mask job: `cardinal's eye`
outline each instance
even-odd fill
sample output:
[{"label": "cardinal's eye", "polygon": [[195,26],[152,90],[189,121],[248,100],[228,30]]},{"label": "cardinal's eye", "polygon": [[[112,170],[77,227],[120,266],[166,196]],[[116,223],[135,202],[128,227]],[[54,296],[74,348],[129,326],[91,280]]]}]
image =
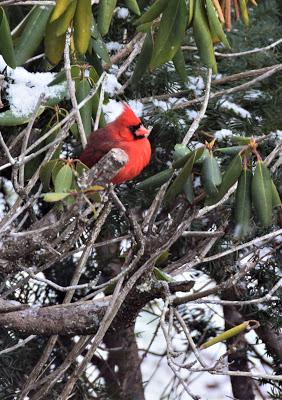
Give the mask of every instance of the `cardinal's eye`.
[{"label": "cardinal's eye", "polygon": [[128,127],[129,131],[134,135],[135,135],[137,130],[140,128],[141,124],[142,123],[135,125],[133,125]]}]

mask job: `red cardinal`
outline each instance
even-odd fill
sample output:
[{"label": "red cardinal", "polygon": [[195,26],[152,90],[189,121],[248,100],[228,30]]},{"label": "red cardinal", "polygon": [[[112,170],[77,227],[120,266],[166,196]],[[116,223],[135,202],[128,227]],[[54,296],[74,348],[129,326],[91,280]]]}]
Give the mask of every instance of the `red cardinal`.
[{"label": "red cardinal", "polygon": [[140,120],[128,105],[123,104],[123,110],[120,116],[115,120],[104,127],[92,132],[90,136],[86,147],[80,156],[79,160],[90,168],[96,163],[108,152],[113,148],[119,148],[125,151],[128,156],[128,162],[112,180],[112,183],[117,184],[130,180],[139,175],[149,162],[151,157],[151,148],[149,140],[147,138],[150,132],[143,126]]}]

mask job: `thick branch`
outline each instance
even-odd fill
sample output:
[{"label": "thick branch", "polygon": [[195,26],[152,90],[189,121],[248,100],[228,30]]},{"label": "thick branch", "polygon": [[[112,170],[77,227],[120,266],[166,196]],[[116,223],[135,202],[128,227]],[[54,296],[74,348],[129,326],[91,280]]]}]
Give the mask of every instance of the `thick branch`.
[{"label": "thick branch", "polygon": [[[105,314],[111,299],[111,295],[102,299],[86,302],[80,302],[39,308],[32,308],[0,314],[0,326],[26,334],[33,334],[47,336],[56,334],[65,335],[89,334],[96,333]],[[121,308],[115,320],[113,329],[118,329],[125,328],[133,324],[136,317],[142,308],[150,301],[156,298],[161,298],[165,297],[164,286],[161,281],[146,282],[144,288],[140,285],[131,292]],[[184,281],[180,282],[172,282],[169,284],[171,292],[182,291],[189,291],[193,285],[194,281]]]},{"label": "thick branch", "polygon": [[2,314],[0,314],[0,324],[3,328],[19,331],[24,334],[35,334],[45,336],[57,334],[64,335],[69,335],[95,333],[99,326],[101,320],[106,311],[109,301],[107,299],[98,300],[94,302],[86,302],[78,304],[70,304],[38,308],[31,308],[24,310]]}]

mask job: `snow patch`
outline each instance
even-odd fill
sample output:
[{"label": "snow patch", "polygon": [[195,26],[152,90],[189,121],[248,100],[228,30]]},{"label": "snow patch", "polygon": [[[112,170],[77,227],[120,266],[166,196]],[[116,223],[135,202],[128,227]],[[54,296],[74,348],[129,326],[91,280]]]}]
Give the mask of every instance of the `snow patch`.
[{"label": "snow patch", "polygon": [[244,96],[245,99],[250,100],[258,99],[259,98],[264,97],[264,93],[260,90],[254,89],[247,91]]},{"label": "snow patch", "polygon": [[180,98],[172,97],[167,100],[167,101],[155,99],[153,99],[153,102],[154,106],[164,111],[167,111],[171,109],[172,107],[173,106],[186,102],[186,99],[184,98]]},{"label": "snow patch", "polygon": [[165,101],[154,99],[153,102],[154,106],[163,110],[164,111],[166,111],[170,109],[169,103]]},{"label": "snow patch", "polygon": [[270,134],[274,139],[278,139],[279,141],[282,140],[282,130],[277,130],[275,131],[270,133]]},{"label": "snow patch", "polygon": [[202,94],[202,92],[205,88],[205,84],[203,79],[201,76],[195,77],[191,76],[188,78],[188,82],[186,86],[187,88],[192,90],[194,92],[195,96],[198,96]]},{"label": "snow patch", "polygon": [[110,99],[108,103],[103,105],[103,109],[107,123],[111,122],[114,120],[122,113],[123,109],[123,105],[122,103],[112,99]]},{"label": "snow patch", "polygon": [[121,84],[118,81],[115,75],[111,74],[107,74],[105,81],[105,87],[104,85],[105,90],[110,96],[114,96],[117,91],[121,88]]},{"label": "snow patch", "polygon": [[129,10],[127,8],[123,7],[118,7],[117,12],[117,18],[124,19],[126,19],[127,18],[129,14]]},{"label": "snow patch", "polygon": [[129,100],[128,103],[129,105],[138,117],[141,117],[143,114],[144,106],[140,101],[136,100]]},{"label": "snow patch", "polygon": [[197,111],[193,110],[186,110],[186,114],[189,120],[193,120],[197,117],[198,113]]},{"label": "snow patch", "polygon": [[251,114],[246,110],[236,104],[231,102],[227,100],[223,100],[225,101],[219,103],[219,106],[222,108],[234,111],[234,113],[238,114],[239,115],[243,118],[251,118]]},{"label": "snow patch", "polygon": [[8,67],[0,55],[0,70],[4,70],[7,66],[7,76],[13,81],[7,85],[7,98],[9,102],[11,111],[17,116],[23,116],[30,115],[34,110],[41,94],[44,94],[46,99],[56,97],[65,90],[65,83],[48,87],[48,85],[55,77],[56,73],[46,72],[35,72],[37,73],[28,72],[24,67],[18,67],[14,69]]},{"label": "snow patch", "polygon": [[122,48],[122,44],[121,44],[118,42],[111,41],[107,43],[106,42],[106,47],[108,51],[112,52],[116,52],[120,50]]},{"label": "snow patch", "polygon": [[213,134],[215,138],[219,141],[220,141],[228,137],[233,135],[232,131],[229,129],[223,129],[225,128],[222,129],[217,131]]}]

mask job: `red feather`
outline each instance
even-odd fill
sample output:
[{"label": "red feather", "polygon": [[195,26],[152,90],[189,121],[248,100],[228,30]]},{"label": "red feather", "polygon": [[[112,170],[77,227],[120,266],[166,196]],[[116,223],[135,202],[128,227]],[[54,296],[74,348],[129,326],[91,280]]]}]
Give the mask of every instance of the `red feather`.
[{"label": "red feather", "polygon": [[80,156],[79,160],[90,168],[95,164],[108,152],[113,148],[119,148],[125,151],[128,156],[128,162],[111,181],[115,184],[118,184],[130,180],[139,175],[144,168],[149,163],[151,156],[151,148],[149,140],[147,138],[149,131],[141,124],[141,120],[137,117],[130,107],[124,104],[122,113],[118,118],[104,127],[92,132],[90,136],[86,147]]}]

